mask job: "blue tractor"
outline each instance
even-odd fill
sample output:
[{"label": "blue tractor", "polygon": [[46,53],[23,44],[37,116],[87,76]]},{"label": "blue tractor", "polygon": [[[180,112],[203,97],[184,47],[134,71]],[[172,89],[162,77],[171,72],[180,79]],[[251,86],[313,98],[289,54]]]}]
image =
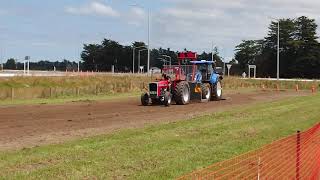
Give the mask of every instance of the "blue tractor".
[{"label": "blue tractor", "polygon": [[200,61],[190,61],[190,62],[193,66],[193,71],[190,75],[189,82],[191,78],[191,80],[195,86],[201,88],[201,99],[210,101],[215,100],[221,100],[222,96],[222,87],[221,82],[223,78],[222,73],[217,72],[216,68],[215,67],[215,63],[212,61],[202,60]]}]

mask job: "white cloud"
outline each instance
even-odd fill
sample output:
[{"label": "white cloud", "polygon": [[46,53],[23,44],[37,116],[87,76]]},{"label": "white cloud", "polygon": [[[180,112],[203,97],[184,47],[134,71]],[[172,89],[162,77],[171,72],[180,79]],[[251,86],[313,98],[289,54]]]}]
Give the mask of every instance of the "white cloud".
[{"label": "white cloud", "polygon": [[67,10],[65,11],[72,14],[87,15],[96,15],[107,16],[116,17],[120,15],[119,13],[110,6],[104,4],[100,2],[91,2],[91,3],[78,7],[68,7],[64,10]]},{"label": "white cloud", "polygon": [[145,10],[139,7],[132,7],[128,12],[128,13],[124,15],[124,16],[126,20],[129,25],[140,26],[144,23],[146,22],[148,15],[145,11]]},{"label": "white cloud", "polygon": [[198,19],[202,19],[215,18],[222,14],[221,13],[221,12],[217,10],[210,10],[204,9],[206,10],[198,11],[196,12],[191,9],[179,8],[169,8],[164,10],[164,13],[170,16],[172,16],[178,18],[185,18]]},{"label": "white cloud", "polygon": [[145,11],[141,8],[137,7],[133,7],[132,6],[131,11],[134,16],[141,17],[145,17],[146,15]]},{"label": "white cloud", "polygon": [[[231,58],[233,54],[235,46],[245,39],[263,39],[267,34],[269,25],[272,20],[267,17],[282,18],[293,18],[304,15],[316,19],[316,22],[320,23],[320,13],[318,10],[320,7],[320,1],[310,0],[222,0],[159,0],[162,5],[156,8],[151,6],[151,46],[156,47],[170,47],[176,50],[180,50],[186,48],[197,51],[210,51],[212,42],[221,49],[221,54]],[[94,0],[89,3],[79,7],[70,7],[65,9],[68,13],[76,14],[110,16],[115,17],[120,15],[120,13],[109,6],[102,3],[103,1]],[[132,32],[132,35],[137,37],[146,32],[147,20],[148,15],[145,9],[138,7],[129,7],[126,5],[129,9],[121,14],[122,19],[128,24],[136,26],[137,30],[141,28],[141,32]]]},{"label": "white cloud", "polygon": [[30,44],[31,46],[46,47],[51,47],[57,44],[50,42],[36,41],[35,42],[31,42]]},{"label": "white cloud", "polygon": [[[161,9],[159,13],[153,13],[152,20],[152,34],[153,46],[158,46],[171,47],[178,50],[185,48],[198,51],[209,50],[212,42],[223,49],[221,54],[228,56],[233,56],[234,47],[244,39],[263,39],[267,34],[269,25],[272,20],[267,17],[282,18],[295,18],[303,15],[315,18],[318,23],[320,20],[320,13],[318,10],[320,7],[320,1],[308,0],[254,0],[170,0],[170,7]],[[169,0],[161,0],[166,2]]]}]

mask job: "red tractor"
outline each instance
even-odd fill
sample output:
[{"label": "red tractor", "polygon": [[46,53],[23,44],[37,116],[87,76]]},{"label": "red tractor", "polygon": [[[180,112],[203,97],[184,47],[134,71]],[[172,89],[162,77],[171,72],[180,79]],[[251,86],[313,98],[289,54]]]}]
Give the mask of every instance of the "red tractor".
[{"label": "red tractor", "polygon": [[[206,68],[202,68],[202,75],[200,73],[199,66],[207,65],[206,71],[208,71],[209,64],[211,68],[212,63],[207,63],[203,61],[195,61],[196,57],[196,53],[190,52],[183,53],[179,53],[178,57],[179,61],[177,66],[165,66],[162,70],[162,78],[158,81],[149,83],[149,91],[141,95],[141,101],[142,105],[146,106],[150,104],[150,102],[153,104],[162,104],[168,106],[172,103],[173,99],[178,105],[183,105],[187,104],[192,100],[205,100],[209,101],[214,99],[217,100],[221,99],[222,91],[220,80],[223,78],[216,78],[217,83],[211,83],[210,85],[210,80],[207,78],[197,78],[197,71],[199,76],[205,75],[204,73],[206,73],[205,77],[212,76],[207,72],[203,71]],[[187,60],[192,60],[191,65],[187,65]],[[183,62],[185,65],[182,65]]]},{"label": "red tractor", "polygon": [[142,105],[147,106],[150,102],[150,98],[152,104],[158,104],[160,103],[166,105],[164,106],[169,106],[171,103],[173,98],[177,104],[181,105],[188,104],[190,101],[190,88],[185,76],[181,67],[174,67],[172,68],[166,68],[162,69],[162,78],[158,81],[149,83],[149,92],[143,93],[141,96],[141,101]]}]

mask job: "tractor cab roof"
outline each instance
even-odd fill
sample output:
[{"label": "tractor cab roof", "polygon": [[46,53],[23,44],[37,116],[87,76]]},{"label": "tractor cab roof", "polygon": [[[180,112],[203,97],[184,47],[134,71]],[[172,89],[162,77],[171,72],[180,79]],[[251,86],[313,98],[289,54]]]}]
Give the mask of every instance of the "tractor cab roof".
[{"label": "tractor cab roof", "polygon": [[195,64],[208,64],[209,65],[215,63],[212,61],[203,60],[199,61],[190,61],[190,63]]}]

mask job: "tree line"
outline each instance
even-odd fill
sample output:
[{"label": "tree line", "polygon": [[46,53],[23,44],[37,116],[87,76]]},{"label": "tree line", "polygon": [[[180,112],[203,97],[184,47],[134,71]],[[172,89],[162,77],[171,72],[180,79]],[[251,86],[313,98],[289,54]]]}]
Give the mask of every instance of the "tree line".
[{"label": "tree line", "polygon": [[272,21],[269,27],[269,32],[264,39],[254,40],[245,40],[235,47],[235,59],[238,63],[241,70],[247,72],[249,64],[257,66],[257,74],[261,77],[276,77],[277,69],[277,48],[278,26],[279,21],[280,28],[279,35],[280,47],[279,45],[280,53],[280,78],[320,78],[320,46],[316,32],[317,30],[317,25],[314,19],[312,19],[302,16],[294,19],[280,19],[277,21]]},{"label": "tree line", "polygon": [[[77,71],[78,67],[78,63],[73,61],[70,61],[65,59],[62,61],[56,61],[54,62],[46,60],[42,60],[37,62],[30,62],[29,66],[31,71],[32,70],[51,71],[55,70],[58,71]],[[24,68],[24,64],[23,62],[19,62],[15,59],[14,58],[10,58],[3,64],[3,68],[5,69],[16,70],[23,70]],[[80,64],[80,68],[83,68],[83,64],[81,62]],[[27,67],[27,62],[26,65]]]},{"label": "tree line", "polygon": [[[147,45],[143,42],[135,42],[129,46],[123,45],[113,40],[108,39],[104,39],[101,44],[84,44],[83,50],[81,54],[80,70],[85,71],[106,72],[110,72],[113,65],[115,72],[132,72],[133,66],[133,49],[135,49],[135,72],[137,72],[139,68],[139,58],[140,60],[140,66],[144,66],[145,72],[147,67]],[[54,68],[58,71],[76,71],[79,63],[67,60],[59,61],[51,62],[53,61],[44,61],[42,60],[37,62],[30,62],[30,70],[41,70],[52,71]],[[169,48],[165,49],[160,47],[159,49],[150,49],[150,67],[155,67],[162,68],[164,64],[169,64],[169,58],[163,56],[163,55],[170,56],[172,64],[177,64],[178,62],[177,56],[178,52],[173,51]],[[4,69],[22,70],[24,66],[22,62],[18,62],[16,59],[10,58],[4,65]],[[218,66],[223,66],[222,58],[220,56],[217,48],[215,48],[213,57],[216,62]],[[203,52],[198,55],[198,59],[212,60],[212,53]],[[188,51],[185,48],[184,51]]]},{"label": "tree line", "polygon": [[[83,52],[81,53],[81,57],[85,70],[102,71],[110,71],[113,65],[116,71],[121,72],[132,72],[133,68],[133,54],[135,54],[135,66],[134,68],[136,72],[139,67],[139,53],[140,55],[140,66],[144,66],[145,70],[147,65],[147,45],[143,42],[135,42],[128,46],[123,45],[113,40],[108,39],[104,39],[101,44],[85,44]],[[164,64],[163,60],[168,61],[170,59],[163,57],[163,55],[170,56],[173,65],[178,63],[177,54],[178,52],[173,51],[169,48],[165,49],[160,47],[159,49],[150,49],[150,67],[155,67],[162,68]],[[204,52],[198,56],[198,59],[212,59],[212,53]],[[221,58],[219,54],[217,47],[214,52],[214,60],[217,60],[218,66],[222,64]]]}]

